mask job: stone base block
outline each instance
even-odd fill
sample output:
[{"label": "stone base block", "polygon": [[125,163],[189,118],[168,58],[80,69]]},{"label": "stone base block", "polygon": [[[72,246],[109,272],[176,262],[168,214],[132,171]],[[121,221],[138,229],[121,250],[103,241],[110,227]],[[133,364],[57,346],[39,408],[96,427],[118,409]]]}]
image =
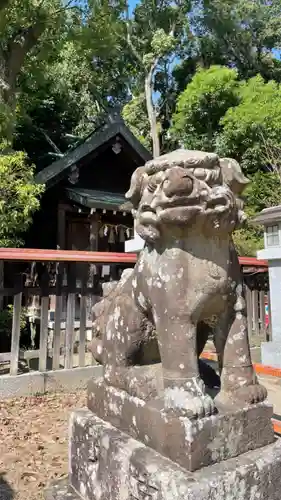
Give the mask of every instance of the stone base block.
[{"label": "stone base block", "polygon": [[261,356],[262,364],[276,368],[277,368],[281,369],[281,342],[278,342],[273,341],[269,342],[265,342],[261,344]]},{"label": "stone base block", "polygon": [[45,499],[46,500],[81,500],[81,496],[71,487],[69,483],[68,478],[66,479],[61,479],[56,482],[53,483],[51,487],[50,487],[46,490]]},{"label": "stone base block", "polygon": [[[70,456],[69,487],[63,482],[59,482],[50,489],[46,496],[46,500],[107,500],[281,500],[281,440],[277,439],[274,443],[257,450],[248,452],[235,459],[230,459],[192,473],[187,471],[143,444],[98,418],[86,408],[72,413],[70,428]],[[78,497],[73,494],[75,489]]]},{"label": "stone base block", "polygon": [[101,418],[168,458],[190,471],[194,471],[202,467],[231,458],[274,442],[274,433],[271,421],[272,413],[272,406],[262,403],[246,408],[239,408],[229,411],[221,411],[215,415],[196,420],[191,420],[187,418],[172,416],[157,406],[157,400],[145,401],[137,397],[130,396],[127,392],[106,385],[102,378],[91,380],[88,386],[88,408]]}]

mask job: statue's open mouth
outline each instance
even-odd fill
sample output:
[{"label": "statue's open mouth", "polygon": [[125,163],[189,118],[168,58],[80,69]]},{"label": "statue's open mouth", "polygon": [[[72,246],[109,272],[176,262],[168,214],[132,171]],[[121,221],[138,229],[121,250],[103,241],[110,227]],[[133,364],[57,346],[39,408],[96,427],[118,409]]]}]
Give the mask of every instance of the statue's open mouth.
[{"label": "statue's open mouth", "polygon": [[156,211],[149,205],[147,204],[140,207],[140,214],[139,216],[142,222],[147,222],[145,223],[154,222],[158,219],[157,218]]}]

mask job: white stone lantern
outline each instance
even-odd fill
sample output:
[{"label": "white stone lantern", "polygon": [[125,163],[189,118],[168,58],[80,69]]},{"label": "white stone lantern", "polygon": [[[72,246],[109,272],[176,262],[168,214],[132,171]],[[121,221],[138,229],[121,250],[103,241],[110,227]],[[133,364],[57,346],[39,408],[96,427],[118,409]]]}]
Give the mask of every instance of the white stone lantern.
[{"label": "white stone lantern", "polygon": [[256,224],[264,225],[264,249],[257,252],[257,259],[266,259],[268,262],[270,297],[272,340],[271,342],[262,343],[261,347],[262,363],[268,365],[281,369],[281,205],[274,207],[265,209],[252,221]]},{"label": "white stone lantern", "polygon": [[136,233],[135,228],[134,230],[134,238],[129,240],[125,242],[125,252],[128,253],[139,253],[143,248],[145,243],[143,239]]}]

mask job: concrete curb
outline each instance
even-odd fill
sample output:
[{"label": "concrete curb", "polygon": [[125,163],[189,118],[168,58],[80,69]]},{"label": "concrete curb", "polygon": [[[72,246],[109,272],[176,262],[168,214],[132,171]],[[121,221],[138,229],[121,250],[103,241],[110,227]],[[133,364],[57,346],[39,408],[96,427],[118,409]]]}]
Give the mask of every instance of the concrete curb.
[{"label": "concrete curb", "polygon": [[[254,363],[253,365],[255,369],[256,373],[267,375],[279,378],[281,378],[281,369],[276,368],[258,363]],[[201,356],[200,357],[204,359],[213,361],[217,361],[217,356],[215,353],[209,352],[203,352]]]},{"label": "concrete curb", "polygon": [[[57,391],[61,392],[86,388],[86,385],[90,378],[102,376],[103,367],[100,365],[95,366],[79,367],[71,369],[62,369],[54,371],[44,372],[34,372],[15,376],[7,375],[0,376],[0,399],[19,397],[30,396],[38,394],[43,394],[49,391]],[[281,377],[281,370],[275,369],[261,365],[254,365],[257,372],[274,376]],[[281,421],[272,418],[273,427],[276,434],[281,434]],[[209,360],[216,361],[217,357],[215,353],[211,353],[205,352],[201,357]]]},{"label": "concrete curb", "polygon": [[277,420],[273,418],[272,421],[273,426],[274,430],[275,433],[279,435],[281,435],[281,421]]},{"label": "concrete curb", "polygon": [[90,378],[101,376],[103,368],[100,364],[95,366],[79,367],[71,369],[63,369],[45,372],[33,372],[14,376],[8,375],[4,375],[0,376],[0,399],[27,396],[38,394],[43,394],[49,391],[53,392],[58,391],[62,392],[67,391],[74,391],[80,389],[86,388],[86,385]]}]

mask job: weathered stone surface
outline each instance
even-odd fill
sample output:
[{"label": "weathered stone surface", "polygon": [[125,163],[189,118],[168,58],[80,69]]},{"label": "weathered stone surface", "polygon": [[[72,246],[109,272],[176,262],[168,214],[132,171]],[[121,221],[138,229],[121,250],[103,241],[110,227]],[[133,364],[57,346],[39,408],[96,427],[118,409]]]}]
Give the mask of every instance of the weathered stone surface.
[{"label": "weathered stone surface", "polygon": [[63,478],[52,484],[52,486],[47,489],[46,490],[45,499],[48,500],[81,500],[81,496],[71,487],[69,483],[68,478]]},{"label": "weathered stone surface", "polygon": [[[281,444],[280,440],[259,450],[252,451],[244,454],[237,459],[230,459],[192,473],[186,471],[176,464],[160,455],[150,448],[114,428],[109,424],[100,420],[90,412],[86,410],[79,410],[72,415],[70,430],[71,434],[70,445],[70,483],[85,500],[243,500],[280,500],[281,482],[280,468],[281,464]],[[63,498],[54,496],[54,500],[61,500]]]},{"label": "weathered stone surface", "polygon": [[[103,296],[100,301],[95,304],[92,309],[93,317],[92,329],[93,339],[90,345],[90,349],[94,357],[99,363],[103,363],[103,338],[105,334],[109,311],[113,306],[118,295],[124,296],[124,283],[129,278],[134,269],[125,269],[122,274],[119,282],[115,281],[102,284]],[[159,363],[161,359],[157,340],[155,327],[151,319],[144,316],[142,327],[146,334],[142,346],[139,351],[138,360],[138,364],[145,365],[155,363]],[[199,369],[199,373],[205,385],[210,388],[220,387],[220,378],[212,367],[199,358],[204,348],[206,342],[211,332],[210,326],[201,322],[197,330],[197,352]],[[132,300],[131,297],[127,297],[127,300]]]},{"label": "weathered stone surface", "polygon": [[129,366],[149,363],[146,355],[153,341],[159,346],[158,359],[162,361],[163,393],[163,402],[166,409],[179,416],[200,418],[216,413],[216,404],[206,391],[198,367],[198,355],[204,346],[209,332],[213,332],[221,373],[221,389],[217,403],[235,407],[239,404],[250,405],[266,399],[266,389],[258,383],[251,361],[247,329],[247,320],[242,278],[237,255],[232,240],[232,233],[245,218],[242,201],[239,197],[247,183],[236,161],[228,159],[219,159],[216,154],[195,151],[179,150],[150,161],[136,170],[132,176],[130,188],[126,196],[132,203],[137,232],[147,242],[133,271],[127,273],[111,293],[104,298],[105,307],[100,324],[101,340],[95,339],[91,351],[104,363],[104,379],[106,384],[125,389]]},{"label": "weathered stone surface", "polygon": [[[262,403],[246,408],[241,407],[230,411],[223,410],[216,415],[209,416],[198,420],[175,416],[166,412],[163,406],[156,407],[154,399],[145,400],[129,395],[128,392],[105,385],[102,378],[90,381],[88,388],[88,407],[99,417],[160,453],[190,471],[236,456],[263,446],[274,441],[273,427],[271,422],[272,412],[272,406]],[[142,386],[142,396],[145,396],[145,381]],[[159,380],[155,370],[153,380]]]}]

